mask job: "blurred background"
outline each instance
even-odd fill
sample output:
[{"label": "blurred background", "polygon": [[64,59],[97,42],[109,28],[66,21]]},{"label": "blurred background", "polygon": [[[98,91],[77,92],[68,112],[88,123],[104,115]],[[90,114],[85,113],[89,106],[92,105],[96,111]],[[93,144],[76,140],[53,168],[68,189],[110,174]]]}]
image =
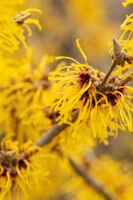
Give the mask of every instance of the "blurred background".
[{"label": "blurred background", "polygon": [[41,32],[39,32],[35,28],[33,36],[29,39],[30,46],[33,46],[34,52],[39,59],[44,54],[48,54],[54,56],[65,55],[77,58],[77,56],[79,60],[83,58],[81,58],[77,49],[75,43],[76,38],[79,38],[82,47],[87,55],[89,64],[100,68],[104,71],[107,67],[107,63],[111,60],[108,54],[108,44],[112,39],[114,37],[119,39],[120,31],[120,26],[124,20],[126,14],[131,13],[133,7],[130,6],[125,9],[122,5],[122,0],[83,0],[85,1],[79,0],[34,0],[31,2],[31,0],[26,2],[25,7],[35,7],[40,9],[44,12],[40,16],[40,21],[43,28]]},{"label": "blurred background", "polygon": [[[34,7],[42,10],[43,12],[39,17],[40,22],[42,26],[42,31],[39,32],[34,26],[32,27],[33,31],[33,37],[28,39],[28,43],[33,49],[33,63],[38,63],[42,56],[47,54],[51,56],[70,56],[75,58],[80,61],[84,62],[82,57],[79,52],[76,46],[75,41],[78,37],[80,39],[80,43],[88,59],[88,63],[95,68],[97,68],[105,72],[107,72],[111,62],[111,56],[109,53],[109,44],[112,40],[113,36],[118,39],[121,34],[120,27],[124,20],[126,15],[131,13],[133,9],[132,5],[126,8],[122,7],[122,0],[56,0],[32,0],[26,1],[25,7]],[[132,133],[121,133],[121,131],[116,139],[113,138],[109,139],[110,145],[105,147],[103,144],[99,144],[96,148],[96,152],[99,156],[106,152],[112,155],[116,159],[128,159],[131,161],[133,158],[133,137]]]}]

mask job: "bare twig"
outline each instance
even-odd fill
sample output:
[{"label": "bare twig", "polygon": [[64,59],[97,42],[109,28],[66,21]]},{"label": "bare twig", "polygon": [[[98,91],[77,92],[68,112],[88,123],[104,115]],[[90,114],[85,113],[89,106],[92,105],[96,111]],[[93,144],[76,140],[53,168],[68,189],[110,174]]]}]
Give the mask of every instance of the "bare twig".
[{"label": "bare twig", "polygon": [[99,87],[99,91],[101,92],[103,87],[106,83],[109,77],[116,66],[116,64],[115,59],[111,66],[109,71],[108,72],[105,76],[103,81]]},{"label": "bare twig", "polygon": [[121,47],[116,39],[114,37],[113,42],[113,48],[114,52],[113,57],[114,60],[108,72],[105,76],[100,86],[99,87],[99,91],[102,92],[103,91],[103,87],[106,83],[108,79],[115,67],[119,64],[121,64],[121,58],[122,60],[121,56],[122,58],[121,53]]},{"label": "bare twig", "polygon": [[70,158],[69,157],[69,162],[70,164],[77,174],[83,178],[87,184],[91,186],[98,192],[106,198],[106,200],[115,200],[115,198],[110,195],[105,189],[102,184],[97,181],[87,173],[86,173],[85,169],[77,164]]},{"label": "bare twig", "polygon": [[[41,147],[51,142],[53,139],[54,138],[62,131],[66,129],[69,125],[64,123],[61,125],[55,124],[55,125],[41,136],[34,144],[35,145]],[[78,115],[78,110],[77,110],[73,112],[72,117],[72,122],[73,122],[77,119]]]},{"label": "bare twig", "polygon": [[[133,58],[133,56],[132,56],[125,51],[122,51],[122,49],[118,41],[114,38],[113,41],[113,51],[114,49],[113,58],[114,60],[108,72],[105,76],[103,81],[99,87],[99,91],[102,92],[103,92],[104,88],[104,86],[106,83],[109,77],[116,66],[119,65],[122,67],[126,66],[125,65],[125,62],[129,63],[127,64],[132,64]],[[130,81],[130,80],[131,79],[127,80]]]}]

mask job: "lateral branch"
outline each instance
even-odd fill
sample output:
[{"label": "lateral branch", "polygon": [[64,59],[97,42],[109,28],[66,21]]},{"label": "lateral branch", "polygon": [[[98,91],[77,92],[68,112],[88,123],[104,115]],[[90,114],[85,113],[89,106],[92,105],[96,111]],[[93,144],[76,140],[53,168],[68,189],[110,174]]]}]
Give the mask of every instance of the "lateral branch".
[{"label": "lateral branch", "polygon": [[[49,143],[58,135],[59,135],[59,133],[66,129],[69,125],[64,123],[60,125],[57,124],[53,125],[53,127],[44,133],[34,144],[35,145],[41,147]],[[75,110],[72,115],[72,122],[73,122],[77,119],[79,111],[78,113],[78,110]]]},{"label": "lateral branch", "polygon": [[98,192],[105,197],[106,200],[117,200],[109,194],[105,189],[103,185],[88,174],[88,172],[86,172],[86,170],[80,165],[76,163],[69,157],[69,162],[72,167],[77,174],[84,179],[85,182],[90,186],[91,186]]}]

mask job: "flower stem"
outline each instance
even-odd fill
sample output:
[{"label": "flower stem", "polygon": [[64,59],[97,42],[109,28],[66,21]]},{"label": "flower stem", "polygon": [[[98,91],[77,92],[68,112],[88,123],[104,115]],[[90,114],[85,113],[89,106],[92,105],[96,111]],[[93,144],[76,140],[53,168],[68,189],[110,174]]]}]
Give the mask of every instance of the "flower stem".
[{"label": "flower stem", "polygon": [[111,66],[109,71],[108,72],[105,76],[103,81],[99,87],[99,91],[102,92],[103,88],[107,81],[112,72],[116,66],[116,64],[115,59]]}]

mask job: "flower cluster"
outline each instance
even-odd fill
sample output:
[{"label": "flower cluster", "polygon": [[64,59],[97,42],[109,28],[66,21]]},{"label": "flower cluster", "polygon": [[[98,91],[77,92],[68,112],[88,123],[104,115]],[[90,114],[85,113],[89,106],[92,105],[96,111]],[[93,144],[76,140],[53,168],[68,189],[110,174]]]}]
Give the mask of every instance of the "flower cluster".
[{"label": "flower cluster", "polygon": [[[39,148],[31,145],[32,144],[28,142],[21,145],[16,141],[15,141],[11,138],[6,138],[1,141],[0,154],[0,191],[1,189],[0,196],[1,200],[5,197],[9,198],[13,194],[15,199],[19,199],[19,198],[22,192],[24,194],[26,199],[27,194],[27,190],[30,190],[34,188],[37,180],[39,180],[39,177],[45,177],[48,171],[44,171],[44,169],[40,167],[39,163],[39,159],[43,159],[41,158],[46,156],[43,151],[39,150]],[[37,152],[38,155],[33,155]]]},{"label": "flower cluster", "polygon": [[29,37],[30,36],[32,32],[31,31],[30,24],[35,24],[40,30],[41,28],[41,27],[38,20],[36,19],[32,19],[31,17],[31,13],[34,12],[38,12],[40,13],[41,11],[37,9],[28,9],[24,11],[19,11],[19,7],[17,7],[23,3],[23,0],[22,0],[18,2],[17,0],[13,0],[12,3],[5,1],[7,0],[2,0],[1,2],[0,11],[1,15],[0,24],[0,42],[1,50],[12,52],[15,50],[17,50],[20,43],[21,42],[27,49],[28,47],[25,40],[26,40],[24,32],[24,28],[26,28],[28,32]]},{"label": "flower cluster", "polygon": [[15,64],[18,69],[17,73],[10,73],[14,71],[15,67],[10,68],[6,65],[5,73],[3,77],[0,82],[1,82],[0,93],[0,108],[3,113],[0,117],[0,127],[1,131],[7,135],[12,132],[15,133],[17,139],[22,142],[26,140],[26,139],[30,139],[32,132],[32,141],[38,138],[46,129],[50,128],[52,124],[52,120],[54,120],[54,116],[52,117],[49,112],[49,108],[47,106],[50,101],[49,97],[50,93],[51,85],[50,81],[48,79],[48,73],[46,67],[50,60],[47,56],[44,56],[42,60],[39,65],[35,68],[33,68],[30,62],[29,58],[26,57],[20,60],[22,61]]},{"label": "flower cluster", "polygon": [[[131,55],[133,55],[133,14],[129,14],[131,15],[126,15],[126,19],[125,20],[121,26],[121,28],[123,32],[119,40],[120,44],[121,43],[123,50],[128,52]],[[129,4],[133,3],[133,1],[132,0],[128,0],[125,2],[123,2],[123,5],[126,6]],[[126,65],[127,68],[132,68],[133,65],[129,66],[130,65]],[[133,60],[133,57],[132,58]]]},{"label": "flower cluster", "polygon": [[[115,135],[118,133],[118,129],[126,130],[126,126],[130,132],[133,130],[133,125],[131,119],[131,113],[133,109],[131,102],[133,91],[132,87],[126,86],[123,79],[117,75],[111,75],[108,79],[106,83],[102,86],[102,84],[105,79],[105,74],[91,67],[86,63],[84,64],[80,63],[72,58],[67,58],[65,59],[69,59],[73,61],[70,66],[59,66],[56,71],[50,73],[50,80],[55,80],[54,92],[58,94],[59,96],[57,100],[52,107],[56,112],[58,111],[59,115],[56,119],[62,122],[71,124],[75,133],[79,134],[78,133],[79,128],[84,132],[94,133],[93,134],[94,137],[99,137],[103,141],[110,135]],[[72,114],[75,109],[79,109],[79,115],[75,123],[71,123],[72,118]],[[79,42],[77,39],[77,45],[82,54],[86,62],[86,57],[83,52],[79,44]],[[58,58],[63,58],[62,56]]]},{"label": "flower cluster", "polygon": [[[1,113],[0,118],[0,200],[19,200],[21,197],[26,200],[35,199],[63,199],[77,200],[86,199],[102,200],[107,199],[112,200],[116,198],[121,199],[128,199],[133,196],[133,188],[132,173],[123,170],[123,165],[118,162],[114,161],[109,157],[102,156],[99,160],[94,154],[96,142],[95,138],[107,145],[109,136],[117,136],[119,130],[133,132],[133,126],[132,114],[133,110],[133,87],[127,85],[133,78],[133,15],[128,16],[121,27],[124,31],[119,40],[113,39],[113,49],[112,62],[111,66],[106,74],[98,69],[94,68],[88,64],[87,58],[81,47],[78,38],[76,41],[77,47],[85,62],[82,63],[71,57],[59,56],[56,60],[64,60],[68,61],[59,63],[55,69],[55,58],[44,55],[40,63],[32,54],[32,51],[27,44],[26,37],[32,35],[31,25],[34,25],[41,30],[40,22],[31,15],[35,13],[41,13],[40,9],[30,8],[24,10],[22,6],[24,1],[13,0],[9,2],[2,0],[0,8],[1,15],[0,24],[0,109]],[[92,5],[85,1],[69,1],[63,5],[68,5],[68,16],[64,11],[64,19],[70,19],[75,12],[78,20],[74,20],[76,25],[81,24],[88,26],[88,18],[94,18],[88,12],[87,4],[96,11],[95,17],[100,19],[101,11],[95,7],[96,2],[103,2],[103,0],[91,1]],[[57,11],[63,3],[60,0],[56,1],[49,1],[48,5],[56,5]],[[127,0],[122,4],[125,6],[133,2],[132,0]],[[100,37],[96,41],[100,46],[104,44]],[[60,29],[61,34],[65,33],[66,29]],[[73,158],[82,164],[74,163]],[[40,50],[36,55],[40,59]],[[74,7],[73,12],[69,9]],[[102,32],[106,31],[101,27]],[[98,47],[95,51],[99,51]]]}]

